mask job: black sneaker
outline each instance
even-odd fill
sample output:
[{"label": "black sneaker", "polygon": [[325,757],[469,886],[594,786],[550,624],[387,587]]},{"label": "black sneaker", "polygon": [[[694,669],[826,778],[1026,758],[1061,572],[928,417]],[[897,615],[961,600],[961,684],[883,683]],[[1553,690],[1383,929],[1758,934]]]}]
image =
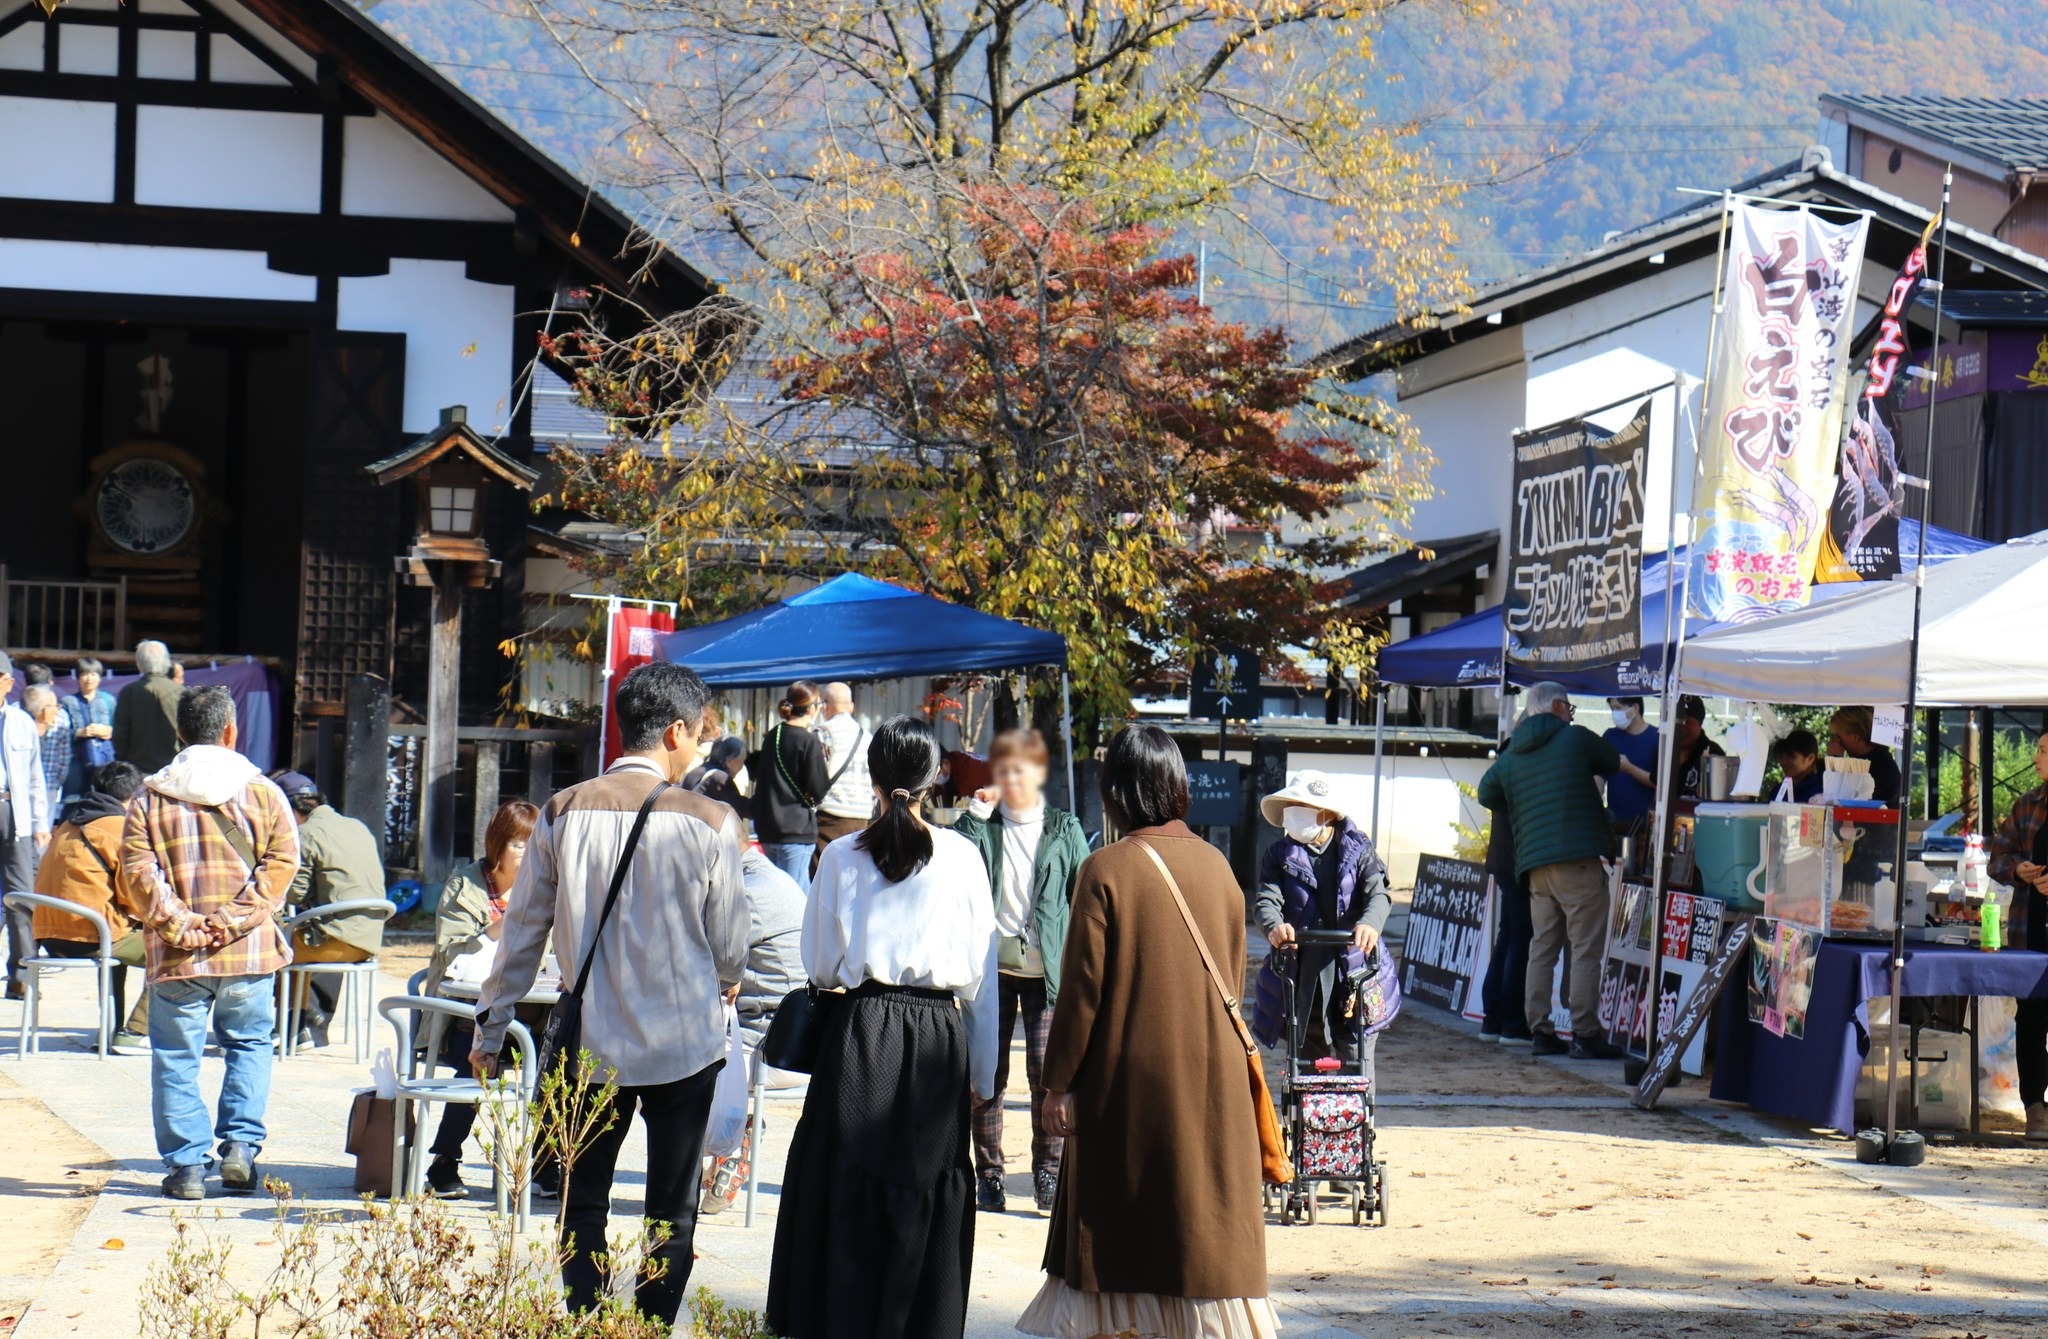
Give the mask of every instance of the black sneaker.
[{"label": "black sneaker", "polygon": [[162,1195],[167,1198],[191,1201],[203,1200],[205,1196],[205,1180],[206,1168],[202,1165],[188,1165],[174,1168],[165,1178],[162,1184]]},{"label": "black sneaker", "polygon": [[430,1191],[434,1197],[446,1200],[458,1200],[467,1198],[468,1190],[460,1176],[458,1160],[450,1157],[437,1156],[430,1163],[426,1176]]},{"label": "black sneaker", "polygon": [[1001,1212],[1007,1209],[1006,1196],[1002,1178],[999,1173],[983,1173],[978,1177],[977,1200],[977,1207],[980,1211]]},{"label": "black sneaker", "polygon": [[1543,1029],[1533,1032],[1530,1044],[1534,1054],[1541,1056],[1565,1054],[1571,1048],[1550,1029]]},{"label": "black sneaker", "polygon": [[1602,1038],[1594,1038],[1582,1040],[1574,1040],[1569,1047],[1569,1057],[1575,1060],[1610,1060],[1619,1059],[1625,1054],[1620,1047]]},{"label": "black sneaker", "polygon": [[1049,1214],[1053,1208],[1056,1196],[1057,1184],[1057,1172],[1047,1169],[1041,1169],[1034,1174],[1034,1190],[1035,1204],[1038,1211]]},{"label": "black sneaker", "polygon": [[220,1148],[220,1176],[223,1189],[231,1193],[248,1193],[260,1187],[260,1177],[255,1166],[256,1149],[246,1143],[226,1142]]},{"label": "black sneaker", "polygon": [[539,1168],[535,1171],[532,1184],[533,1193],[540,1198],[549,1199],[560,1199],[561,1174],[558,1166],[548,1165]]}]

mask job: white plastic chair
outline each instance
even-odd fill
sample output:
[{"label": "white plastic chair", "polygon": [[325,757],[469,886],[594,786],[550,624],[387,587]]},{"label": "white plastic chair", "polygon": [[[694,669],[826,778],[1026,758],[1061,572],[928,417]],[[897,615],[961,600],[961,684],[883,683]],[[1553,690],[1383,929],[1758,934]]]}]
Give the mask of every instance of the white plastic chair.
[{"label": "white plastic chair", "polygon": [[[294,976],[310,977],[317,974],[337,974],[343,977],[342,996],[337,1002],[336,1017],[342,1021],[344,1035],[353,1041],[356,1061],[363,1064],[368,1058],[376,977],[381,965],[379,955],[375,954],[360,962],[318,962],[294,963],[279,973],[278,1053],[286,1058],[297,1053],[296,1039],[303,1010],[299,992],[293,989]],[[353,900],[313,907],[281,922],[281,928],[289,940],[297,929],[348,916],[369,915],[385,923],[397,910],[390,901],[380,898]]]},{"label": "white plastic chair", "polygon": [[748,1149],[749,1159],[743,1227],[750,1228],[754,1225],[761,1163],[765,1104],[770,1101],[794,1101],[800,1103],[808,1096],[809,1081],[790,1087],[772,1088],[766,1087],[766,1075],[769,1069],[761,1060],[757,1046],[748,1052],[748,1060],[751,1070],[751,1088]]},{"label": "white plastic chair", "polygon": [[[398,1063],[402,1066],[393,1113],[393,1194],[419,1194],[425,1182],[424,1119],[410,1120],[412,1105],[513,1103],[516,1108],[508,1136],[523,1146],[530,1142],[529,1115],[537,1087],[536,1051],[528,1028],[514,1019],[507,1028],[515,1053],[515,1069],[510,1085],[490,1084],[459,1074],[443,1077],[436,1074],[442,1032],[450,1018],[476,1024],[476,1009],[468,1003],[421,995],[386,997],[376,1006],[396,1032]],[[517,1202],[515,1230],[526,1230],[531,1208],[533,1154],[529,1149],[523,1161],[504,1156],[509,1150],[493,1149],[493,1185],[497,1212],[508,1212],[508,1198]],[[426,1049],[416,1054],[412,1042],[412,1026],[415,1016],[424,1017],[428,1027]],[[405,1136],[409,1125],[418,1125],[408,1150]]]},{"label": "white plastic chair", "polygon": [[38,907],[59,911],[87,920],[97,931],[98,952],[90,958],[43,957],[32,945],[22,963],[26,988],[17,1047],[17,1059],[40,1051],[40,1018],[41,977],[47,973],[88,970],[95,973],[98,1009],[97,1054],[104,1060],[110,1052],[110,1041],[115,1026],[111,976],[116,961],[113,956],[111,929],[105,917],[89,908],[57,898],[31,893],[10,893],[0,899],[0,904],[8,908],[32,909]]}]

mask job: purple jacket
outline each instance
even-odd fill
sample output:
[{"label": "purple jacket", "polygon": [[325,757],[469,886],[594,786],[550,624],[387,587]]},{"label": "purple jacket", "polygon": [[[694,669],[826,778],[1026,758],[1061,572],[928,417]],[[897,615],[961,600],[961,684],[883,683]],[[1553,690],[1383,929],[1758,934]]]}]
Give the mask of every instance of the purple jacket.
[{"label": "purple jacket", "polygon": [[[1322,923],[1316,875],[1317,852],[1287,836],[1270,847],[1263,859],[1255,909],[1260,931],[1268,933],[1284,922],[1299,930],[1348,928],[1363,922],[1382,932],[1393,907],[1387,888],[1387,870],[1366,833],[1347,818],[1333,837],[1341,854],[1334,921]],[[1303,976],[1297,981],[1298,1007],[1304,1017],[1334,992],[1338,968],[1348,977],[1371,970],[1370,958],[1349,946],[1334,956],[1327,950],[1310,950],[1298,954]],[[1285,1026],[1277,1019],[1261,1031],[1270,1036]]]}]

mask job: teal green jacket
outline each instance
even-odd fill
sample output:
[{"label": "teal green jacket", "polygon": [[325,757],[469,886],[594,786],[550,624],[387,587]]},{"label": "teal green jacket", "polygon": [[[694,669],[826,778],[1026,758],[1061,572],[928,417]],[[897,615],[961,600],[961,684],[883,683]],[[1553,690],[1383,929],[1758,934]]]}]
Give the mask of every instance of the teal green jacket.
[{"label": "teal green jacket", "polygon": [[[1045,812],[1044,827],[1036,853],[1033,883],[1033,921],[1044,966],[1047,1003],[1049,1007],[1056,1001],[1062,957],[1069,922],[1071,898],[1080,866],[1089,854],[1086,836],[1076,816],[1048,805]],[[1002,883],[1002,812],[999,806],[986,821],[964,812],[952,829],[975,844],[989,870],[991,888],[1000,900]]]},{"label": "teal green jacket", "polygon": [[1516,727],[1507,748],[1481,778],[1476,798],[1486,809],[1507,809],[1515,838],[1518,877],[1548,865],[1612,855],[1614,847],[1613,831],[1596,778],[1613,776],[1619,769],[1620,755],[1613,745],[1582,726],[1568,725],[1555,714],[1528,716]]}]

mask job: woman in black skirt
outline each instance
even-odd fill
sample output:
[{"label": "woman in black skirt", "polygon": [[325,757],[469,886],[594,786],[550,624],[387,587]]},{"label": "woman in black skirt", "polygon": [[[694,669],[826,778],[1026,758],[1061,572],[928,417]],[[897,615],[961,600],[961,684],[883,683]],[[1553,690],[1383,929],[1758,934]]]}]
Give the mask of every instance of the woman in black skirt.
[{"label": "woman in black skirt", "polygon": [[965,837],[924,824],[918,807],[937,777],[941,753],[927,723],[903,715],[876,731],[868,755],[879,815],[865,831],[836,840],[824,850],[810,893],[803,933],[804,962],[814,985],[848,991],[832,1011],[784,1175],[766,1314],[767,1325],[786,1339],[957,1339],[964,1332],[974,1230],[974,1177],[969,1152],[969,1097],[995,1087],[998,941],[987,869]]}]

